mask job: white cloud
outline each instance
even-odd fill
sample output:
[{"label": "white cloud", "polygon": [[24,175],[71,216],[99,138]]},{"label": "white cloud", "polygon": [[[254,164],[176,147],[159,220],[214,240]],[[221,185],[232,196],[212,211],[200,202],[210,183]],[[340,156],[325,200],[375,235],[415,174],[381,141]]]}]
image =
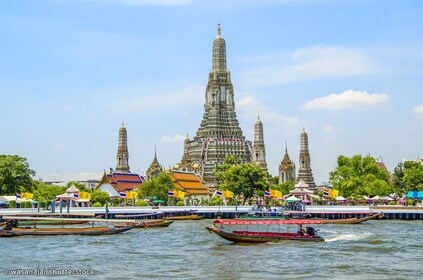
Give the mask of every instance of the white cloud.
[{"label": "white cloud", "polygon": [[270,59],[268,55],[267,62],[262,62],[263,66],[254,65],[252,70],[247,71],[241,78],[242,83],[247,87],[256,86],[265,86],[289,84],[314,79],[326,77],[340,77],[371,74],[375,72],[374,66],[368,57],[362,52],[358,50],[336,47],[314,46],[296,50],[290,57],[284,56],[277,54]]},{"label": "white cloud", "polygon": [[423,104],[421,104],[413,108],[413,112],[417,114],[423,114]]},{"label": "white cloud", "polygon": [[389,99],[388,95],[384,94],[370,94],[365,91],[360,91],[348,90],[338,94],[332,94],[327,96],[316,98],[302,105],[300,109],[311,110],[315,109],[334,110],[341,110],[350,108],[365,107],[374,106],[383,103],[387,102]]},{"label": "white cloud", "polygon": [[300,121],[298,118],[294,117],[285,116],[277,112],[271,110],[259,100],[251,96],[249,96],[242,99],[237,102],[237,108],[241,114],[251,116],[257,116],[259,113],[261,120],[265,121],[282,123],[285,126],[294,126],[300,123]]},{"label": "white cloud", "polygon": [[173,136],[164,136],[160,137],[159,142],[183,142],[185,140],[186,136],[181,135],[177,134]]}]

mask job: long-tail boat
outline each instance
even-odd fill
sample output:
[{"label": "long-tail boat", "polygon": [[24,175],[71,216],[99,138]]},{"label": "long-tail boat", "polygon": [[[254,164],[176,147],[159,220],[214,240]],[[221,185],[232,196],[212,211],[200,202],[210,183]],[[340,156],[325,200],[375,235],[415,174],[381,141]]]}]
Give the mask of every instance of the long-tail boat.
[{"label": "long-tail boat", "polygon": [[[303,225],[322,224],[322,222],[318,220],[215,220],[212,225],[212,227],[205,227],[210,233],[214,233],[227,240],[237,243],[264,243],[273,241],[284,240],[311,241],[324,241],[324,239],[317,235],[317,231],[313,227],[309,226],[304,230]],[[280,232],[280,225],[298,225],[300,229],[296,232]],[[253,231],[247,229],[252,226],[266,226],[266,231],[255,230]],[[247,227],[245,229],[239,230],[231,229],[223,226]],[[279,227],[277,231],[267,231],[270,226],[275,227]]]},{"label": "long-tail boat", "polygon": [[[34,220],[38,222],[46,220],[47,221],[54,221],[61,220],[58,218],[50,218],[28,217],[22,217],[4,216],[1,218],[7,221],[4,227],[0,231],[0,237],[8,237],[30,235],[108,235],[115,234],[127,231],[135,227],[134,225],[120,228],[112,227],[94,227],[94,222],[104,222],[108,223],[108,220],[98,219],[80,219],[68,218],[62,219],[68,222],[72,221],[89,222],[93,222],[92,227],[78,228],[63,228],[63,224],[61,228],[39,227],[35,224],[31,226],[23,227],[19,227],[19,221],[30,221]],[[111,221],[112,223],[115,221]]]},{"label": "long-tail boat", "polygon": [[169,220],[199,220],[204,218],[203,216],[195,214],[192,214],[188,215],[183,215],[169,216],[164,218],[164,219]]},{"label": "long-tail boat", "polygon": [[36,235],[107,235],[116,234],[127,231],[134,228],[132,225],[127,227],[121,228],[95,227],[93,228],[23,228],[1,229],[0,232],[0,237],[11,237],[15,236]]},{"label": "long-tail boat", "polygon": [[10,237],[31,235],[35,235],[39,236],[46,235],[90,235],[94,236],[101,235],[107,235],[116,234],[127,231],[135,227],[131,226],[120,228],[99,227],[81,228],[35,228],[31,227],[25,228],[16,227],[17,225],[16,221],[10,220],[3,229],[0,230],[0,237]]},{"label": "long-tail boat", "polygon": [[141,228],[161,227],[167,227],[175,221],[169,221],[161,219],[159,220],[145,220],[137,222],[132,221],[130,222],[124,222],[113,225],[118,228],[129,226],[133,226]]},{"label": "long-tail boat", "polygon": [[321,223],[328,224],[357,224],[361,223],[378,218],[380,218],[384,217],[384,213],[382,212],[378,213],[372,214],[371,215],[364,217],[360,218],[356,218],[338,219],[325,219],[319,220],[323,222]]}]

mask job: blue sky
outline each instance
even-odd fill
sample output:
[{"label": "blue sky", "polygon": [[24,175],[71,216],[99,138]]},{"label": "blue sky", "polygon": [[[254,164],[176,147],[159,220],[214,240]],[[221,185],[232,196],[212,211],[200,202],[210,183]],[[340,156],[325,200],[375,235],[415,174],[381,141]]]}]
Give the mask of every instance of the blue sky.
[{"label": "blue sky", "polygon": [[313,173],[317,184],[328,181],[328,174],[336,165],[337,155],[369,154],[383,159],[390,171],[403,159],[414,159],[423,154],[423,36],[423,1],[264,0],[260,1],[148,0],[46,0],[42,1],[5,1],[0,11],[0,128],[0,153],[20,155],[27,158],[39,177],[50,180],[59,173],[77,179],[83,175],[92,177],[116,165],[117,133],[123,119],[127,128],[131,171],[144,173],[153,159],[155,144],[159,161],[166,169],[181,160],[183,149],[183,139],[186,133],[193,137],[203,116],[204,95],[208,72],[211,68],[212,45],[218,22],[222,24],[222,35],[226,40],[228,65],[235,91],[236,111],[245,136],[252,141],[254,124],[259,112],[263,123],[269,170],[275,176],[287,142],[290,156],[298,164],[300,134],[303,126],[308,131]]}]

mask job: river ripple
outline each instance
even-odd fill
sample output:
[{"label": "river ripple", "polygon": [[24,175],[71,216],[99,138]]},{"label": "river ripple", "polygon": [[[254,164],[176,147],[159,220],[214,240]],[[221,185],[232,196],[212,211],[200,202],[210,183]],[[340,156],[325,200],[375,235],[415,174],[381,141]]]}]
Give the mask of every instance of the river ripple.
[{"label": "river ripple", "polygon": [[[96,273],[92,276],[75,276],[71,279],[329,279],[416,279],[422,277],[421,268],[423,221],[372,221],[358,225],[321,225],[319,233],[327,242],[304,242],[286,241],[255,245],[235,245],[207,232],[203,227],[212,224],[212,219],[200,221],[175,221],[169,228],[145,229],[136,229],[119,235],[92,237],[85,236],[29,237],[5,238],[0,239],[0,279],[5,279],[5,270],[15,269],[93,269]],[[11,279],[52,279],[52,277],[34,276],[7,276]],[[53,278],[69,279],[69,276]]]}]

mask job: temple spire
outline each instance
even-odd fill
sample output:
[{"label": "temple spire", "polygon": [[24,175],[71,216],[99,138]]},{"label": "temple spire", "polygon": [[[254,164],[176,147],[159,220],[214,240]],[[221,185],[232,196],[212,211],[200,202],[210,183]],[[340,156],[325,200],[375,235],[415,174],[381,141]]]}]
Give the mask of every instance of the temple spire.
[{"label": "temple spire", "polygon": [[157,151],[156,146],[155,144],[154,158],[152,162],[147,170],[146,174],[149,180],[154,177],[158,177],[159,175],[163,170],[162,166],[160,164],[157,159]]},{"label": "temple spire", "polygon": [[212,72],[227,72],[226,57],[226,44],[224,39],[221,35],[221,31],[220,22],[218,25],[218,33],[214,40],[213,47],[213,57],[212,68]]},{"label": "temple spire", "polygon": [[120,172],[129,172],[129,163],[128,165],[129,155],[127,143],[127,131],[125,127],[124,128],[124,123],[122,120],[122,125],[120,129],[119,130],[119,139],[117,157],[117,161],[116,170]]},{"label": "temple spire", "polygon": [[290,159],[287,148],[287,140],[285,140],[285,154],[282,161],[280,162],[279,167],[279,182],[280,184],[288,182],[295,182],[295,163]]},{"label": "temple spire", "polygon": [[297,181],[300,181],[301,179],[312,188],[314,188],[315,184],[312,172],[311,166],[311,162],[309,150],[308,137],[307,132],[306,134],[305,130],[303,126],[303,131],[301,134],[300,141],[301,141],[300,145],[299,168]]},{"label": "temple spire", "polygon": [[253,157],[253,162],[254,162],[258,165],[267,173],[266,153],[265,148],[264,140],[263,125],[261,121],[260,120],[260,115],[258,115],[258,118],[255,124],[254,132],[254,136]]}]

